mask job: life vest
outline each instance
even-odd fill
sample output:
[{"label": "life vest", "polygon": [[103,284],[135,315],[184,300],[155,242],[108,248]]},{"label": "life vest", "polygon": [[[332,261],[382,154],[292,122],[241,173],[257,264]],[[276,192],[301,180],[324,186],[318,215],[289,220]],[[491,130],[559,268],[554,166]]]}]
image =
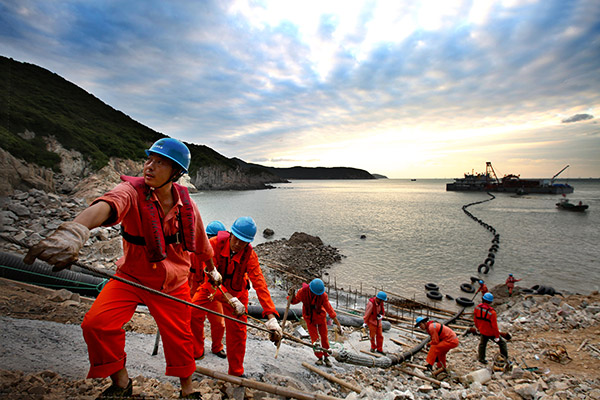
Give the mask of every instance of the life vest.
[{"label": "life vest", "polygon": [[232,259],[231,255],[224,257],[220,254],[227,244],[231,235],[230,232],[224,231],[219,231],[217,235],[217,244],[215,254],[217,260],[216,265],[217,269],[221,275],[223,280],[223,284],[226,288],[236,292],[249,289],[246,277],[247,267],[247,261],[253,250],[250,243],[245,247],[241,256],[238,262]]},{"label": "life vest", "polygon": [[320,314],[323,308],[324,296],[322,295],[317,295],[310,291],[310,287],[307,283],[303,283],[302,288],[307,291],[307,296],[309,300],[307,302],[303,302],[303,315],[307,316],[311,320],[307,322],[313,323],[314,316]]},{"label": "life vest", "polygon": [[474,313],[474,318],[480,321],[485,321],[490,324],[492,323],[490,315],[491,310],[490,306],[484,303],[481,303],[475,308]]},{"label": "life vest", "polygon": [[165,237],[159,211],[159,206],[156,201],[149,200],[150,196],[150,189],[145,183],[143,177],[134,177],[121,175],[121,180],[129,183],[135,188],[138,193],[139,201],[140,225],[144,236],[137,236],[127,233],[121,225],[121,234],[126,241],[135,245],[145,246],[146,252],[150,262],[156,262],[164,260],[167,256],[166,251],[166,246],[170,244],[183,244],[185,250],[191,252],[195,252],[196,248],[195,215],[189,194],[187,188],[173,182],[173,187],[176,189],[183,204],[177,216],[179,223],[179,229],[176,234]]},{"label": "life vest", "polygon": [[377,297],[373,297],[368,300],[373,303],[373,309],[372,309],[375,314],[375,315],[379,314],[383,315],[385,311],[383,302],[382,302],[378,305],[376,301]]}]

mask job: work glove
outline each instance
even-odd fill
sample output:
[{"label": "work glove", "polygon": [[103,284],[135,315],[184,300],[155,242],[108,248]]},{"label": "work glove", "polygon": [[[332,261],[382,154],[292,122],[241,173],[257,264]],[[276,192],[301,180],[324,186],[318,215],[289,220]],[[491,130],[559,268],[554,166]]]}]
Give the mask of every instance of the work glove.
[{"label": "work glove", "polygon": [[231,297],[229,301],[231,305],[234,309],[234,314],[237,316],[243,315],[245,312],[245,308],[242,302],[236,297]]},{"label": "work glove", "polygon": [[214,286],[219,286],[222,282],[222,277],[221,275],[216,268],[214,268],[210,271],[204,270],[204,271],[208,278],[210,283]]},{"label": "work glove", "polygon": [[365,323],[362,324],[362,329],[365,329],[369,326]]},{"label": "work glove", "polygon": [[342,326],[336,325],[334,328],[334,332],[336,332],[343,336],[343,331],[341,327]]},{"label": "work glove", "polygon": [[377,314],[377,320],[379,321],[383,319],[383,315],[379,314]]},{"label": "work glove", "polygon": [[69,267],[73,263],[78,260],[78,256],[79,252],[89,237],[90,231],[86,226],[73,221],[69,221],[63,223],[49,236],[30,248],[23,260],[26,264],[31,264],[38,258],[54,265],[52,271],[57,272]]},{"label": "work glove", "polygon": [[275,343],[277,343],[282,339],[283,335],[283,333],[281,328],[276,318],[269,318],[265,324],[266,328],[271,331],[271,333],[270,340]]},{"label": "work glove", "polygon": [[500,339],[499,338],[495,338],[492,340],[496,343],[499,343]]}]

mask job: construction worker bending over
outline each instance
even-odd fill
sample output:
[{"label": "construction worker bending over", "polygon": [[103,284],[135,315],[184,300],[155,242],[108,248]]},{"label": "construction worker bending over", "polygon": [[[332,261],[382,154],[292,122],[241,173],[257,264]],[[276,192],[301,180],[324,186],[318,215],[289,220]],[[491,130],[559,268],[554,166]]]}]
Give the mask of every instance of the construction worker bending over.
[{"label": "construction worker bending over", "polygon": [[480,286],[479,287],[477,290],[475,295],[477,295],[477,293],[481,293],[482,296],[489,292],[489,291],[483,280],[479,280],[478,282]]},{"label": "construction worker bending over", "polygon": [[499,347],[501,355],[508,361],[507,343],[500,335],[497,323],[497,314],[490,304],[493,302],[494,298],[492,294],[488,292],[483,297],[483,302],[478,305],[474,310],[474,320],[475,326],[481,335],[478,350],[478,360],[480,363],[487,364],[486,357],[486,350],[487,344],[490,339],[497,343]]},{"label": "construction worker bending over", "polygon": [[[207,317],[209,321],[211,330],[211,352],[221,358],[226,358],[226,353],[223,344],[223,338],[225,334],[225,319],[221,316],[193,307],[192,312],[191,327],[194,340],[194,359],[201,360],[204,356],[204,344],[205,340],[204,329],[204,323]],[[222,294],[212,283],[206,276],[204,272],[205,263],[193,262],[193,266],[190,270],[189,282],[190,284],[190,294],[194,303],[203,307],[221,314],[223,313],[222,302],[223,301]],[[223,223],[219,221],[213,221],[206,225],[206,232],[209,239],[216,236],[219,231],[226,231],[227,229]]]},{"label": "construction worker bending over", "polygon": [[371,347],[370,351],[379,353],[385,355],[383,348],[383,318],[385,314],[384,304],[387,300],[387,295],[384,291],[379,291],[376,296],[369,299],[365,309],[365,313],[363,317],[364,323],[368,326],[370,338]]},{"label": "construction worker bending over", "polygon": [[[213,250],[206,235],[201,217],[196,205],[190,198],[186,188],[175,183],[188,169],[190,162],[190,152],[182,142],[171,138],[164,138],[155,142],[146,152],[148,157],[143,167],[143,177],[121,176],[123,182],[96,200],[72,221],[62,223],[54,233],[31,248],[24,260],[28,264],[38,258],[55,265],[58,270],[66,268],[78,259],[78,253],[89,237],[89,230],[96,227],[121,224],[124,256],[118,260],[116,276],[127,279],[186,301],[190,301],[188,275],[191,264],[190,254],[195,253],[198,260],[212,262]],[[116,280],[109,280],[85,316],[82,325],[83,335],[88,347],[90,365],[88,378],[103,378],[110,376],[112,383],[98,398],[131,397],[132,383],[126,368],[125,337],[123,325],[131,319],[138,304],[145,304],[154,318],[162,336],[166,363],[166,375],[180,377],[181,397],[200,398],[200,392],[193,392],[192,379],[196,366],[193,356],[193,344],[190,326],[191,310],[188,306]],[[221,280],[215,270],[214,279]]]},{"label": "construction worker bending over", "polygon": [[516,282],[518,282],[522,280],[520,279],[515,279],[512,273],[510,273],[505,283],[508,289],[508,290],[509,297],[512,296],[513,290]]},{"label": "construction worker bending over", "polygon": [[441,323],[430,321],[428,317],[417,317],[415,326],[427,332],[430,337],[430,341],[428,344],[430,348],[426,359],[427,369],[431,371],[433,368],[434,363],[436,363],[436,368],[441,368],[446,369],[446,356],[449,350],[456,348],[459,344],[457,336],[453,330]]},{"label": "construction worker bending over", "polygon": [[[329,349],[328,331],[326,318],[328,314],[335,323],[340,334],[342,333],[342,329],[336,314],[329,301],[323,281],[317,278],[312,280],[309,284],[304,283],[302,288],[295,294],[293,290],[290,294],[291,298],[291,304],[303,303],[302,309],[303,319],[305,320],[312,344],[318,344],[320,335],[320,344],[323,349]],[[330,368],[332,364],[328,357],[328,353],[321,351],[315,351],[314,355],[318,358],[316,365],[325,365]]]},{"label": "construction worker bending over", "polygon": [[[248,302],[249,280],[254,288],[263,309],[263,317],[267,316],[266,328],[271,331],[270,340],[276,343],[282,338],[282,330],[276,318],[277,313],[260,266],[257,255],[250,244],[254,239],[257,229],[255,222],[251,217],[239,217],[231,227],[231,232],[222,231],[209,241],[214,250],[214,264],[219,273],[223,277],[224,299],[227,303],[223,305],[223,314],[233,316],[244,322],[248,322],[246,314]],[[228,319],[225,319],[227,356],[230,375],[243,376],[247,334],[247,326]],[[206,272],[210,275],[212,266],[208,265]]]}]

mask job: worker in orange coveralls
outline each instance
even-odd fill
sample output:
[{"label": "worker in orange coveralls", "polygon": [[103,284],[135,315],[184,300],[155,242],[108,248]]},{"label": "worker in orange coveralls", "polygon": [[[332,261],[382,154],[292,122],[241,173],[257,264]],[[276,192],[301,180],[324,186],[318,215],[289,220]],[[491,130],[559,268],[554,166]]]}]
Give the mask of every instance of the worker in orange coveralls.
[{"label": "worker in orange coveralls", "polygon": [[[282,336],[282,330],[276,318],[277,313],[260,266],[257,255],[250,244],[253,240],[257,230],[254,220],[250,217],[239,217],[231,227],[231,232],[222,231],[218,233],[216,237],[209,239],[214,251],[214,264],[219,273],[223,278],[224,297],[223,314],[237,318],[241,321],[247,322],[246,312],[248,303],[249,280],[251,282],[263,309],[263,317],[267,317],[266,328],[271,331],[270,341],[278,343]],[[230,375],[243,376],[244,372],[243,364],[246,350],[247,326],[225,318],[227,356]],[[199,291],[192,300],[195,304],[199,298]],[[205,271],[209,274],[212,272],[210,264]]]},{"label": "worker in orange coveralls", "polygon": [[510,273],[505,283],[508,289],[509,297],[512,296],[513,290],[516,282],[518,282],[522,280],[520,279],[515,279],[512,273]]},{"label": "worker in orange coveralls", "polygon": [[367,325],[369,329],[371,347],[370,351],[379,353],[384,355],[383,346],[384,337],[383,336],[383,318],[385,314],[384,303],[387,299],[387,295],[384,291],[379,291],[376,296],[368,299],[363,318],[364,322],[363,326]]},{"label": "worker in orange coveralls", "polygon": [[494,299],[492,293],[486,293],[483,297],[482,302],[474,310],[474,323],[481,336],[478,351],[478,361],[483,364],[487,364],[486,357],[486,350],[487,344],[490,339],[497,343],[499,347],[501,355],[505,357],[508,361],[508,354],[506,341],[501,337],[497,323],[497,314],[491,305]]},{"label": "worker in orange coveralls", "polygon": [[436,368],[446,368],[446,355],[451,348],[456,348],[459,344],[457,336],[453,330],[446,326],[438,322],[430,321],[428,317],[417,317],[415,326],[427,332],[430,337],[430,341],[428,344],[430,348],[426,358],[427,368],[430,372],[433,368],[433,364],[436,363]]},{"label": "worker in orange coveralls", "polygon": [[485,293],[488,293],[489,291],[483,280],[479,280],[478,282],[480,286],[479,287],[476,292],[476,294],[479,293],[481,293],[482,297]]},{"label": "worker in orange coveralls", "polygon": [[[211,349],[212,353],[221,358],[226,358],[226,353],[222,342],[225,332],[225,319],[218,315],[195,308],[192,308],[192,315],[191,326],[194,339],[194,359],[201,360],[204,356],[204,322],[207,317],[211,328],[211,336],[212,342]],[[223,313],[222,304],[222,293],[213,285],[209,279],[205,279],[204,267],[204,263],[193,262],[193,266],[190,270],[188,281],[190,285],[190,294],[195,301],[194,303],[203,307],[221,314]],[[219,221],[211,221],[206,227],[206,232],[209,239],[216,236],[218,232],[227,230],[224,224]]]},{"label": "worker in orange coveralls", "polygon": [[[188,274],[191,265],[190,254],[195,253],[199,261],[212,260],[213,250],[208,241],[200,214],[186,188],[175,183],[189,169],[190,153],[186,145],[176,139],[161,138],[145,151],[148,157],[143,167],[143,177],[121,176],[123,182],[96,200],[72,221],[64,222],[54,233],[31,248],[23,261],[31,263],[38,258],[53,264],[57,270],[67,268],[78,259],[78,253],[89,237],[89,230],[96,227],[121,224],[124,256],[118,260],[116,275],[189,302]],[[90,369],[87,378],[102,378],[110,376],[112,383],[98,398],[115,398],[132,396],[132,382],[126,369],[125,336],[123,325],[131,319],[138,304],[146,304],[155,320],[162,336],[166,363],[166,375],[179,377],[181,384],[180,397],[201,398],[200,393],[192,390],[192,375],[196,369],[193,353],[192,333],[190,327],[191,307],[116,280],[110,280],[104,287],[84,318],[82,325],[83,335],[88,347]],[[211,276],[216,282],[221,279],[216,271]]]},{"label": "worker in orange coveralls", "polygon": [[[329,301],[323,281],[318,278],[312,280],[309,284],[304,283],[302,288],[296,293],[292,290],[291,295],[291,304],[303,303],[302,313],[313,345],[319,343],[319,336],[322,349],[329,349],[328,331],[326,318],[328,314],[332,320],[336,323],[339,333],[342,334],[342,329],[336,314]],[[332,367],[332,364],[328,357],[328,353],[321,351],[315,351],[314,355],[318,358],[316,364]]]}]

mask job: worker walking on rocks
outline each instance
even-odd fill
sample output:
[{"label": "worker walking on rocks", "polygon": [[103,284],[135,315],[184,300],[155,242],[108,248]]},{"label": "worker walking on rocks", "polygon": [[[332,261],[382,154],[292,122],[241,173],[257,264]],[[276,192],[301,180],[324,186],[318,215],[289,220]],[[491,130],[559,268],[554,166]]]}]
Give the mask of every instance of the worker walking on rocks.
[{"label": "worker walking on rocks", "polygon": [[507,343],[501,336],[497,324],[497,315],[491,304],[495,298],[489,292],[483,295],[483,302],[476,307],[474,311],[474,323],[481,336],[478,349],[478,361],[483,364],[487,364],[486,357],[486,349],[488,341],[491,340],[498,344],[501,354],[508,361]]},{"label": "worker walking on rocks", "polygon": [[505,283],[508,289],[508,293],[510,298],[512,295],[515,284],[517,282],[521,281],[521,279],[515,279],[512,273],[510,273]]},{"label": "worker walking on rocks", "polygon": [[[199,261],[212,260],[213,250],[208,241],[200,214],[195,203],[191,200],[187,189],[175,183],[190,167],[190,151],[182,142],[171,138],[164,138],[155,142],[146,152],[148,157],[143,167],[143,177],[121,176],[123,182],[96,200],[72,221],[64,222],[54,233],[31,248],[24,260],[28,264],[38,258],[55,265],[55,271],[67,268],[78,259],[78,253],[88,238],[90,229],[100,226],[110,226],[121,224],[124,256],[118,260],[116,276],[135,282],[186,301],[190,301],[188,275],[191,264],[190,254],[194,254]],[[88,347],[90,369],[87,378],[102,378],[110,376],[112,383],[99,398],[115,398],[132,396],[132,382],[126,369],[125,334],[123,327],[131,318],[139,304],[145,304],[154,318],[162,336],[166,363],[166,375],[180,377],[181,397],[201,398],[200,393],[193,391],[192,378],[196,365],[192,355],[193,349],[192,333],[190,327],[191,310],[189,306],[157,295],[117,280],[109,280],[85,316],[82,325],[83,335]],[[216,270],[210,275],[216,282],[221,279]]]},{"label": "worker walking on rocks", "polygon": [[483,280],[479,280],[478,283],[479,283],[479,287],[476,292],[475,296],[478,294],[476,293],[481,293],[482,296],[489,292],[489,291]]},{"label": "worker walking on rocks", "polygon": [[[216,314],[212,313],[196,308],[192,308],[192,314],[191,325],[194,341],[194,359],[201,360],[204,356],[204,344],[205,340],[204,329],[204,323],[207,318],[210,324],[211,330],[211,352],[220,358],[226,358],[226,353],[224,349],[223,340],[225,333],[225,318]],[[224,314],[222,305],[223,299],[221,291],[207,278],[204,272],[205,267],[205,263],[194,262],[190,272],[189,280],[190,286],[190,293],[194,303],[220,314]],[[206,225],[206,232],[209,239],[214,237],[221,231],[226,231],[227,229],[221,221],[213,221]]]},{"label": "worker walking on rocks", "polygon": [[456,348],[459,344],[457,336],[453,330],[447,326],[438,322],[430,321],[428,317],[417,317],[415,327],[425,331],[430,336],[429,351],[426,360],[428,370],[433,370],[434,362],[437,369],[441,368],[445,370],[447,365],[446,360],[446,356],[449,350]]},{"label": "worker walking on rocks", "polygon": [[[223,231],[218,232],[217,236],[210,239],[210,243],[214,251],[214,264],[216,269],[223,278],[224,297],[223,314],[234,317],[245,323],[247,319],[248,291],[251,282],[259,301],[263,309],[263,317],[267,317],[266,328],[271,331],[270,341],[278,343],[282,336],[282,330],[276,318],[277,313],[260,266],[257,255],[250,243],[254,239],[257,229],[255,222],[251,217],[239,217],[231,227],[231,232]],[[228,319],[225,319],[227,356],[230,375],[243,376],[244,372],[244,361],[246,349],[247,331],[247,326]],[[211,275],[213,271],[211,265],[207,265],[206,273]],[[197,292],[193,300],[194,304],[198,301],[201,295]]]},{"label": "worker walking on rocks", "polygon": [[368,299],[363,318],[364,322],[368,327],[369,331],[371,347],[370,351],[379,353],[385,355],[383,348],[383,343],[384,339],[383,334],[383,318],[385,314],[384,304],[387,300],[387,295],[384,291],[379,291],[376,296]]},{"label": "worker walking on rocks", "polygon": [[[313,344],[318,344],[320,339],[320,344],[323,349],[329,349],[330,347],[328,338],[327,313],[336,324],[336,327],[341,335],[342,331],[341,325],[337,319],[337,315],[330,303],[325,288],[324,283],[321,279],[317,278],[312,280],[309,284],[304,283],[303,286],[297,293],[291,292],[291,304],[297,304],[301,302],[303,305],[302,310],[303,318],[306,323],[309,335]],[[316,364],[331,367],[332,365],[327,352],[315,350],[315,355],[318,359]]]}]

